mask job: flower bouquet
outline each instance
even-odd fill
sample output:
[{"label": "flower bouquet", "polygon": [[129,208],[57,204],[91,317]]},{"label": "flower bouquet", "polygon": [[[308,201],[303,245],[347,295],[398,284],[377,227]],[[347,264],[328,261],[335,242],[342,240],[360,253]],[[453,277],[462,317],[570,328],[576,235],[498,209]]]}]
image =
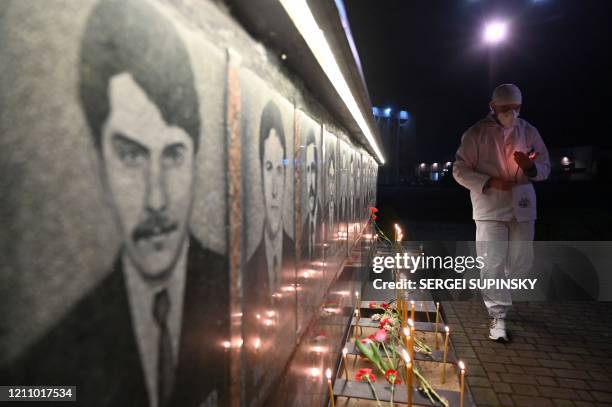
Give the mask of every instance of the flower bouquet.
[{"label": "flower bouquet", "polygon": [[[389,405],[393,406],[394,386],[401,383],[399,371],[406,365],[401,356],[402,349],[406,349],[405,343],[402,341],[400,313],[396,310],[393,303],[383,303],[380,307],[384,312],[372,316],[372,320],[380,321],[378,330],[373,334],[363,339],[355,341],[355,346],[363,356],[369,360],[391,386],[391,401]],[[437,393],[413,364],[412,370],[420,383],[419,391],[430,400],[433,405],[440,405],[448,407],[448,401]],[[371,369],[359,369],[357,381],[366,381],[363,374],[368,373],[367,380],[372,389],[378,405],[381,405],[372,383],[376,380]],[[432,350],[426,343],[413,337],[414,351],[432,357]]]}]

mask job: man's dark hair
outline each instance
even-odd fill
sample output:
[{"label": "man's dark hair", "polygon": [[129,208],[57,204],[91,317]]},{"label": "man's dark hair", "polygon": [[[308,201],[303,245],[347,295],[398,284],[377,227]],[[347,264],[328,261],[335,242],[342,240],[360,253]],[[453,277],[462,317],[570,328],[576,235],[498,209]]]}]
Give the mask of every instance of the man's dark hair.
[{"label": "man's dark hair", "polygon": [[265,140],[269,137],[271,129],[275,129],[283,149],[283,158],[286,158],[286,144],[282,120],[282,116],[280,110],[274,102],[270,101],[266,105],[263,110],[261,117],[260,130],[259,151],[261,167],[263,174],[263,161]]},{"label": "man's dark hair", "polygon": [[[316,142],[315,133],[314,129],[310,129],[307,136],[306,141],[306,148],[308,148],[308,146],[312,144],[314,147],[314,157],[315,163],[319,164],[318,163],[318,150]],[[318,171],[318,167],[317,165],[317,169]]]},{"label": "man's dark hair", "polygon": [[188,52],[182,40],[170,21],[165,18],[149,3],[137,0],[101,0],[94,8],[87,22],[80,50],[79,87],[81,103],[96,146],[100,151],[102,128],[110,113],[109,85],[111,78],[122,73],[129,73],[137,84],[143,89],[150,101],[156,105],[167,124],[183,128],[193,140],[194,152],[198,150],[200,129],[199,102]]}]

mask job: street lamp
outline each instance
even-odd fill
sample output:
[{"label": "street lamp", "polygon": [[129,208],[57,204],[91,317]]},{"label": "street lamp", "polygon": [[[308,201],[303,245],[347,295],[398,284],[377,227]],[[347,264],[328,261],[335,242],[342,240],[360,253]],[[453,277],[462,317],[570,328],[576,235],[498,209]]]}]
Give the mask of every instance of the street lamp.
[{"label": "street lamp", "polygon": [[484,40],[486,43],[495,45],[505,40],[507,35],[507,24],[502,21],[494,21],[486,24],[483,35]]}]

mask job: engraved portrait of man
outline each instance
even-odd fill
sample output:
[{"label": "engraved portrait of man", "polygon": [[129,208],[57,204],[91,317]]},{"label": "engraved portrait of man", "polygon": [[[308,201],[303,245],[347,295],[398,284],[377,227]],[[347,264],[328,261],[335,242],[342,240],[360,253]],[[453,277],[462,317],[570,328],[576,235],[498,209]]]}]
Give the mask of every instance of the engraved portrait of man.
[{"label": "engraved portrait of man", "polygon": [[293,173],[289,171],[288,149],[290,145],[287,141],[281,110],[275,102],[271,100],[265,104],[261,113],[258,134],[253,140],[258,145],[259,171],[263,208],[263,228],[254,252],[246,261],[243,271],[243,328],[244,344],[245,396],[249,403],[257,404],[260,397],[272,383],[280,363],[286,363],[278,346],[286,337],[287,333],[281,334],[281,329],[292,329],[282,324],[288,323],[294,329],[294,322],[287,311],[295,302],[294,292],[295,272],[295,243],[286,230],[286,224],[293,225],[293,219],[285,219],[284,213],[287,206],[293,204],[293,197],[288,193],[287,182],[293,178]]},{"label": "engraved portrait of man", "polygon": [[336,210],[336,174],[335,155],[333,152],[329,154],[327,162],[326,198],[327,204],[327,220],[328,240],[335,240],[334,232],[336,217],[335,218]]},{"label": "engraved portrait of man", "polygon": [[[38,385],[77,385],[80,406],[194,406],[222,404],[226,402],[229,373],[226,356],[220,345],[229,335],[227,296],[228,288],[225,256],[203,247],[189,230],[194,193],[198,149],[206,147],[200,141],[199,101],[187,47],[170,21],[149,2],[132,0],[102,0],[95,6],[88,19],[82,39],[79,72],[79,98],[97,156],[102,184],[108,205],[113,213],[121,241],[119,252],[111,269],[98,285],[89,292],[16,363],[10,375],[22,384]],[[207,374],[213,368],[216,375]]]},{"label": "engraved portrait of man", "polygon": [[310,129],[306,138],[305,157],[305,173],[307,197],[306,204],[307,216],[304,229],[306,242],[306,255],[308,260],[312,261],[315,254],[318,223],[317,225],[318,203],[318,182],[319,151],[315,135],[314,130]]}]

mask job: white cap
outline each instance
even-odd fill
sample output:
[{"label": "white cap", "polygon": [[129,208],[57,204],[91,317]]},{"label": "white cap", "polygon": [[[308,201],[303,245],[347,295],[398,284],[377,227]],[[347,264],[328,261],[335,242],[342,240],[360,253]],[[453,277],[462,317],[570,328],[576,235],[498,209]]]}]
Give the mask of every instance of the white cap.
[{"label": "white cap", "polygon": [[518,104],[522,104],[522,95],[520,89],[516,85],[512,84],[502,84],[495,88],[492,95],[492,103],[499,105]]}]

